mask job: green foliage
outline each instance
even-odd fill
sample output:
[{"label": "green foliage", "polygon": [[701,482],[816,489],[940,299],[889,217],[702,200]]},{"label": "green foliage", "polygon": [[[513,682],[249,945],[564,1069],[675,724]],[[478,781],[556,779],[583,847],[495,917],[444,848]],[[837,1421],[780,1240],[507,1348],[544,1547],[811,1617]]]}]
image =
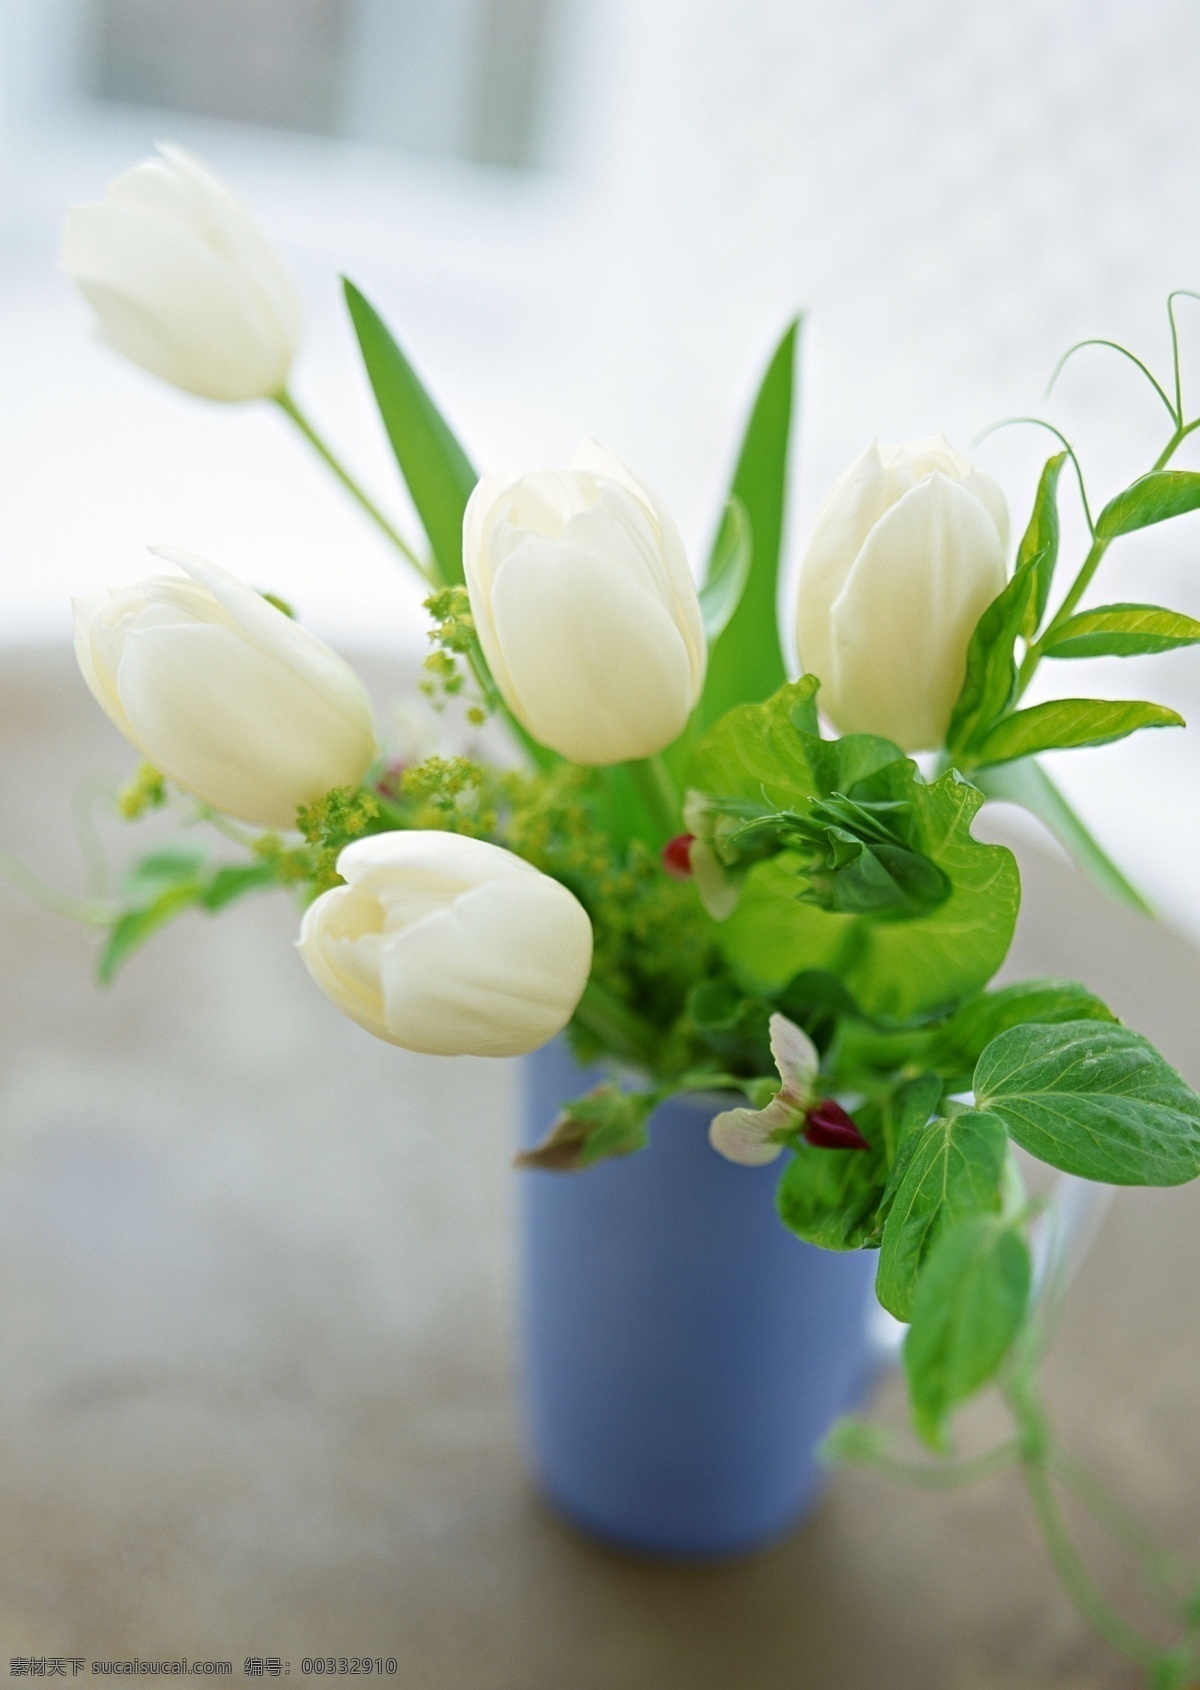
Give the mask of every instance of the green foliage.
[{"label": "green foliage", "polygon": [[[732,482],[731,497],[740,503],[750,524],[751,560],[747,579],[735,611],[710,649],[705,686],[697,714],[699,726],[707,727],[737,703],[769,697],[787,677],[779,639],[777,595],[788,474],[794,374],[799,322],[790,324],[773,354],[752,407]],[[712,581],[719,561],[727,518],[723,519],[706,579]]]},{"label": "green foliage", "polygon": [[975,1065],[985,1048],[1004,1031],[1024,1024],[1049,1025],[1088,1020],[1112,1023],[1116,1019],[1104,1003],[1081,984],[1070,980],[1053,978],[1024,981],[980,995],[965,1003],[929,1035],[921,1058],[945,1077],[948,1091],[970,1090]]},{"label": "green foliage", "polygon": [[776,992],[802,967],[833,973],[869,1014],[903,1018],[944,1006],[982,986],[1001,964],[1011,941],[1019,899],[1019,880],[1011,852],[973,840],[969,827],[983,796],[952,772],[926,785],[912,762],[887,740],[862,734],[823,742],[799,725],[814,696],[815,683],[807,676],[760,705],[743,705],[729,713],[698,745],[690,768],[690,785],[716,797],[805,814],[814,798],[897,803],[906,806],[907,847],[927,858],[952,887],[944,902],[916,917],[878,921],[867,915],[834,913],[800,900],[799,861],[787,852],[750,869],[738,907],[718,931],[721,948],[738,977],[752,990]]},{"label": "green foliage", "polygon": [[1009,583],[983,613],[973,633],[968,649],[965,679],[947,730],[947,747],[952,751],[971,748],[1016,700],[1018,673],[1014,653],[1015,643],[1024,626],[1035,595],[1038,572],[1046,554],[1038,552],[1019,565]]},{"label": "green foliage", "polygon": [[749,517],[742,500],[733,494],[727,503],[713,546],[705,582],[698,594],[706,638],[711,647],[727,627],[738,607],[749,579],[753,555],[753,538]]},{"label": "green foliage", "polygon": [[903,800],[852,800],[837,793],[828,799],[811,798],[806,809],[756,813],[754,807],[740,801],[715,801],[713,813],[725,812],[730,826],[718,821],[714,846],[726,867],[737,871],[787,851],[793,854],[801,882],[796,894],[826,911],[874,915],[878,920],[923,915],[944,902],[952,889],[946,876],[930,858],[912,847],[912,807]]},{"label": "green foliage", "polygon": [[1150,702],[1079,699],[1057,699],[1019,711],[1002,720],[977,744],[974,754],[980,764],[994,764],[1028,757],[1047,750],[1097,746],[1113,742],[1143,728],[1185,726],[1184,719],[1173,710]]},{"label": "green foliage", "polygon": [[999,1115],[1011,1137],[1034,1156],[1068,1173],[1115,1185],[1176,1185],[1200,1174],[1200,1099],[1142,1036],[1117,1024],[1088,1019],[1054,1026],[1020,1025],[1001,1034],[984,1049],[975,1069],[974,1086],[978,1108]]},{"label": "green foliage", "polygon": [[438,577],[445,586],[463,582],[462,527],[466,504],[479,477],[422,383],[377,313],[351,281],[343,280],[345,296],[371,386],[395,457],[432,549]]},{"label": "green foliage", "polygon": [[314,895],[340,883],[335,862],[342,849],[354,840],[372,832],[381,831],[381,803],[373,793],[361,788],[336,788],[310,806],[299,808],[297,815],[297,826],[310,850],[307,859],[307,878],[312,881]]},{"label": "green foliage", "polygon": [[953,1409],[998,1373],[1024,1321],[1032,1274],[1028,1247],[1017,1228],[992,1216],[975,1216],[945,1231],[932,1251],[919,1280],[904,1356],[916,1430],[929,1447],[943,1453],[948,1447],[946,1420]]},{"label": "green foliage", "polygon": [[1039,560],[1035,573],[1035,589],[1027,605],[1025,617],[1020,633],[1027,641],[1033,638],[1045,614],[1057,560],[1059,540],[1059,523],[1057,505],[1057,490],[1060,474],[1068,454],[1064,451],[1051,457],[1042,470],[1030,520],[1018,550],[1015,573],[1036,556]]},{"label": "green foliage", "polygon": [[879,1108],[868,1105],[854,1110],[854,1120],[871,1147],[868,1151],[824,1149],[801,1143],[791,1157],[776,1188],[776,1209],[783,1224],[799,1238],[825,1249],[844,1251],[862,1248],[874,1235],[876,1214],[888,1173]]},{"label": "green foliage", "polygon": [[1119,536],[1200,508],[1200,473],[1162,469],[1152,471],[1136,480],[1104,507],[1096,521],[1096,539],[1106,543]]},{"label": "green foliage", "polygon": [[1151,605],[1135,604],[1114,604],[1074,615],[1059,626],[1047,640],[1044,649],[1045,656],[1062,659],[1155,654],[1200,642],[1200,622],[1183,614]]},{"label": "green foliage", "polygon": [[138,767],[133,776],[118,792],[116,804],[117,813],[123,820],[132,821],[140,819],[150,811],[164,806],[167,800],[167,789],[165,777],[150,764],[143,762]]},{"label": "green foliage", "polygon": [[876,1291],[882,1305],[900,1320],[911,1320],[921,1268],[946,1229],[977,1215],[1000,1211],[1001,1181],[1008,1143],[1003,1123],[996,1117],[972,1110],[946,1117],[938,1117],[903,1138],[890,1178],[890,1201],[883,1231]]},{"label": "green foliage", "polygon": [[559,1172],[580,1170],[608,1158],[628,1155],[648,1143],[646,1123],[662,1094],[655,1092],[627,1092],[612,1084],[603,1084],[582,1098],[566,1103],[543,1142],[534,1149],[517,1154],[514,1165],[521,1168],[537,1168]]},{"label": "green foliage", "polygon": [[265,889],[277,882],[273,869],[265,862],[242,864],[212,864],[201,849],[192,847],[164,847],[147,854],[127,872],[121,883],[122,900],[110,923],[97,965],[98,978],[108,984],[131,955],[164,926],[191,907],[214,913],[249,892]]}]

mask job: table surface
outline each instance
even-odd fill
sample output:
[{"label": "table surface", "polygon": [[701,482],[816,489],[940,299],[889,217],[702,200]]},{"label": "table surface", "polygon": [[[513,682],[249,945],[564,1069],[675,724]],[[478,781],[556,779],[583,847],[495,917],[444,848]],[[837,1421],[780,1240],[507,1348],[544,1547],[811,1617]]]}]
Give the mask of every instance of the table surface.
[{"label": "table surface", "polygon": [[[92,984],[93,941],[83,931],[0,887],[6,965],[0,977],[0,1655],[228,1658],[280,1655],[298,1676],[304,1655],[395,1655],[405,1690],[716,1690],[1002,1690],[1131,1686],[1137,1678],[1095,1642],[1058,1591],[1014,1475],[953,1496],[898,1490],[867,1474],[838,1474],[817,1514],[783,1546],[740,1564],[696,1570],[641,1563],[592,1546],[552,1519],[525,1482],[513,1405],[511,1120],[516,1072],[510,1063],[424,1059],[379,1044],[339,1017],[310,984],[294,952],[295,912],[280,898],[246,906],[217,920],[190,915],[152,944],[107,992]],[[1072,1296],[1048,1380],[1064,1437],[1179,1551],[1200,1557],[1200,1189],[1120,1194]],[[81,883],[70,796],[93,773],[127,771],[130,756],[89,701],[66,653],[7,652],[0,662],[0,850],[19,852],[56,886]],[[1010,971],[1080,974],[1199,1081],[1195,1021],[1200,957],[1174,934],[1103,904],[1061,863],[1025,849],[1026,911]],[[1114,1592],[1130,1593],[1130,1569],[1095,1545],[1095,1566]],[[878,1415],[899,1425],[902,1402],[894,1377],[878,1392]],[[1000,1411],[987,1403],[973,1414],[972,1437],[1000,1429]]]}]

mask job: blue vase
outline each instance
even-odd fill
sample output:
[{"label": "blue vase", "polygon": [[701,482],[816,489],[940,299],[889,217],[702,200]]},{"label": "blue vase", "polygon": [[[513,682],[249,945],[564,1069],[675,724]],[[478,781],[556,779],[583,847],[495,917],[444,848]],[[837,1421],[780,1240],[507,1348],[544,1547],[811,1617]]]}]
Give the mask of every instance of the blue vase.
[{"label": "blue vase", "polygon": [[[877,1361],[870,1334],[875,1253],[826,1253],[793,1238],[775,1216],[774,1191],[782,1164],[753,1169],[731,1165],[709,1147],[706,1131],[716,1105],[693,1096],[670,1100],[651,1119],[649,1149],[576,1173],[522,1172],[522,1298],[525,1412],[530,1461],[538,1483],[555,1510],[591,1535],[629,1549],[673,1559],[727,1558],[761,1547],[789,1530],[815,1502],[823,1484],[814,1449],[837,1416],[852,1407],[869,1384]],[[584,1093],[603,1076],[578,1068],[561,1041],[526,1060],[523,1145],[540,1142],[564,1100]]]}]

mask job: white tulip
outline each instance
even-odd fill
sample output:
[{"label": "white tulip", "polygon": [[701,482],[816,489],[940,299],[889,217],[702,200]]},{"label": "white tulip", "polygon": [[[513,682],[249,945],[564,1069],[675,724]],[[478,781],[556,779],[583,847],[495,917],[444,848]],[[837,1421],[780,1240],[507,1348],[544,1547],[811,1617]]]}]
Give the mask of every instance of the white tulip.
[{"label": "white tulip", "polygon": [[464,522],[464,562],[471,607],[485,656],[505,702],[535,739],[575,762],[600,765],[648,757],[678,738],[701,692],[707,659],[698,597],[676,527],[662,502],[614,453],[586,440],[566,470],[483,477],[471,497]]},{"label": "white tulip", "polygon": [[279,256],[243,205],[198,162],[174,146],[160,145],[161,158],[145,160],[113,181],[101,202],[72,208],[65,222],[62,251],[65,268],[96,313],[100,335],[110,346],[155,375],[191,393],[214,400],[237,401],[273,396],[285,388],[301,330],[301,312],[296,292]]},{"label": "white tulip", "polygon": [[308,907],[298,945],[316,983],[343,1013],[380,1039],[425,1054],[505,1056],[524,1054],[543,1045],[565,1027],[586,987],[592,956],[592,929],[586,911],[566,888],[505,849],[479,840],[432,829],[384,833],[358,840],[342,851],[336,865],[348,884],[326,892]]},{"label": "white tulip", "polygon": [[274,828],[294,827],[298,805],[311,803],[334,787],[357,785],[377,754],[370,702],[355,672],[317,638],[227,571],[184,552],[162,547],[155,555],[179,566],[190,580],[167,575],[74,601],[76,655],[88,687],[119,730],[163,774],[216,809],[247,822]]},{"label": "white tulip", "polygon": [[837,482],[820,508],[800,571],[796,616],[797,643],[803,668],[820,678],[820,705],[840,731],[882,734],[910,752],[940,746],[965,674],[967,646],[979,616],[1004,587],[1008,528],[1005,500],[997,484],[939,436],[904,446],[870,446]]}]

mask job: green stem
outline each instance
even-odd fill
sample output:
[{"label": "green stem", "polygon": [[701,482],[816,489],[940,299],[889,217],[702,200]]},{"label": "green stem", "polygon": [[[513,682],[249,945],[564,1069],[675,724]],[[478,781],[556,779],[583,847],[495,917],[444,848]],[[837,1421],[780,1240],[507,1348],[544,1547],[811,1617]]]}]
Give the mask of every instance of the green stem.
[{"label": "green stem", "polygon": [[1028,647],[1018,677],[1017,697],[1021,696],[1028,686],[1053,635],[1072,613],[1095,574],[1109,545],[1110,540],[1095,538],[1074,582],[1042,635]]},{"label": "green stem", "polygon": [[1056,1497],[1052,1473],[1055,1451],[1052,1431],[1035,1397],[1032,1379],[1028,1373],[1011,1380],[1003,1392],[1018,1427],[1022,1450],[1020,1462],[1026,1488],[1055,1570],[1076,1607],[1100,1637],[1127,1659],[1150,1671],[1163,1660],[1163,1652],[1112,1608],[1096,1586],[1073,1541]]},{"label": "green stem", "polygon": [[1185,1624],[1189,1623],[1188,1599],[1190,1594],[1186,1572],[1173,1556],[1156,1544],[1144,1527],[1085,1465],[1063,1450],[1054,1448],[1049,1456],[1051,1471],[1127,1551],[1139,1563],[1146,1586],[1172,1618]]},{"label": "green stem", "polygon": [[622,1059],[643,1067],[650,1067],[655,1041],[655,1032],[652,1026],[634,1011],[627,1008],[605,987],[591,978],[574,1013],[574,1019]]},{"label": "green stem", "polygon": [[1200,427],[1200,416],[1191,422],[1178,428],[1152,467],[1153,472],[1163,469],[1185,438]]},{"label": "green stem", "polygon": [[437,578],[351,475],[297,404],[288,390],[284,389],[274,396],[274,401],[291,420],[342,484],[393,545],[431,586],[439,585]]},{"label": "green stem", "polygon": [[649,758],[631,762],[626,765],[642,800],[662,835],[664,842],[679,832],[681,825],[680,799],[678,791],[662,757],[657,754]]},{"label": "green stem", "polygon": [[[1052,637],[1073,612],[1091,582],[1112,540],[1095,537],[1074,582],[1042,635],[1028,647],[1019,672],[1017,691],[1018,698],[1025,692],[1042,659],[1046,648]],[[1186,424],[1179,424],[1149,472],[1154,473],[1165,467],[1184,440],[1200,426],[1199,417]]]},{"label": "green stem", "polygon": [[838,1460],[844,1464],[865,1467],[893,1480],[916,1488],[949,1489],[983,1481],[1007,1469],[1020,1459],[1022,1451],[1021,1440],[1012,1440],[974,1458],[937,1464],[902,1460],[882,1454],[839,1456]]},{"label": "green stem", "polygon": [[108,926],[117,912],[113,904],[107,900],[98,898],[76,898],[48,886],[19,859],[7,854],[0,854],[0,876],[5,877],[30,899],[49,911],[86,925],[95,926]]}]

